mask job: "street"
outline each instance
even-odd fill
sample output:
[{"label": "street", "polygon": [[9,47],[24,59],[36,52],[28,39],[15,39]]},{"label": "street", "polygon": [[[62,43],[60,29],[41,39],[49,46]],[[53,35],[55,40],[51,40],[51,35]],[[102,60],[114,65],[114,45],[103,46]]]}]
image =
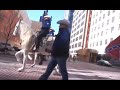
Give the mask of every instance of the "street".
[{"label": "street", "polygon": [[[120,70],[119,68],[111,67],[99,66],[94,64],[78,61],[72,62],[74,61],[69,61],[71,62],[67,62],[67,67],[69,75],[69,80],[120,80]],[[28,61],[26,67],[25,71],[23,72],[17,72],[17,69],[22,66],[21,65],[19,62],[17,62],[14,56],[6,56],[0,55],[0,80],[38,80],[38,79],[41,75],[42,74],[45,72],[48,62],[49,61],[46,61],[42,64],[44,65],[37,65],[34,67],[33,68],[29,66],[32,64],[32,61]],[[49,80],[61,80],[61,76],[59,76],[51,74],[49,78]]]}]

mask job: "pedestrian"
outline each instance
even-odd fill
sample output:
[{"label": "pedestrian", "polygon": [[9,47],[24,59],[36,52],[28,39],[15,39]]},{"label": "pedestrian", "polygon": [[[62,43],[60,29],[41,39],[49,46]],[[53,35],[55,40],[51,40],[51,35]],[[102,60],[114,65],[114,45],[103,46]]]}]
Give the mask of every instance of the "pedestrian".
[{"label": "pedestrian", "polygon": [[73,61],[74,63],[76,59],[76,55],[74,55],[73,57]]},{"label": "pedestrian", "polygon": [[68,80],[68,74],[66,66],[66,63],[69,56],[69,48],[70,38],[70,34],[68,30],[70,24],[69,21],[64,19],[65,20],[61,20],[56,23],[59,24],[60,24],[59,29],[59,30],[58,34],[57,34],[54,42],[52,48],[51,55],[51,59],[44,74],[38,79],[41,80],[47,80],[50,75],[54,69],[57,64],[58,64],[60,71],[60,72],[62,76],[62,80]]}]

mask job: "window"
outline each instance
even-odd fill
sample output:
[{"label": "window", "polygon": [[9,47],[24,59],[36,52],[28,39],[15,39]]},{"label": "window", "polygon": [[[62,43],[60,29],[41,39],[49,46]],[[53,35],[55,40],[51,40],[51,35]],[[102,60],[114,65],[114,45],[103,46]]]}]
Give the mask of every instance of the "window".
[{"label": "window", "polygon": [[97,11],[96,16],[98,16],[98,12]]},{"label": "window", "polygon": [[95,39],[95,35],[94,33],[94,37]]},{"label": "window", "polygon": [[95,13],[93,16],[94,19],[95,15]]},{"label": "window", "polygon": [[83,14],[85,11],[86,10],[83,10]]},{"label": "window", "polygon": [[80,31],[80,33],[83,32],[83,28],[81,28]]},{"label": "window", "polygon": [[96,28],[96,26],[94,29],[95,32]]},{"label": "window", "polygon": [[109,24],[109,20],[107,20],[107,26]]},{"label": "window", "polygon": [[106,35],[108,31],[108,30],[107,28],[106,31]]},{"label": "window", "polygon": [[102,41],[100,41],[100,45],[102,45]]},{"label": "window", "polygon": [[107,44],[107,38],[105,41],[105,44]]},{"label": "window", "polygon": [[76,17],[76,22],[78,18],[79,17]]},{"label": "window", "polygon": [[77,27],[77,30],[80,26],[79,24]]},{"label": "window", "polygon": [[79,31],[77,31],[77,36],[79,33]]},{"label": "window", "polygon": [[100,29],[100,25],[98,25],[98,29]]},{"label": "window", "polygon": [[113,14],[115,11],[116,10],[113,10]]},{"label": "window", "polygon": [[99,17],[99,21],[101,21],[101,17]]},{"label": "window", "polygon": [[74,35],[75,37],[75,34]]},{"label": "window", "polygon": [[104,27],[104,21],[102,24],[102,27]]},{"label": "window", "polygon": [[103,20],[105,18],[105,14],[103,14]]},{"label": "window", "polygon": [[81,27],[84,23],[84,20],[81,24]]},{"label": "window", "polygon": [[76,41],[78,41],[78,37],[76,37]]},{"label": "window", "polygon": [[79,15],[80,18],[81,14],[81,12]]},{"label": "window", "polygon": [[74,44],[73,43],[72,48],[74,48]]},{"label": "window", "polygon": [[77,23],[77,21],[75,24],[76,27]]},{"label": "window", "polygon": [[95,22],[96,24],[97,22],[97,18]]},{"label": "window", "polygon": [[92,27],[92,31],[93,33],[93,29]]},{"label": "window", "polygon": [[80,19],[79,18],[78,23],[80,23]]},{"label": "window", "polygon": [[93,24],[94,26],[94,22],[93,20]]},{"label": "window", "polygon": [[98,46],[98,42],[96,42],[96,46]]},{"label": "window", "polygon": [[85,16],[85,13],[82,17],[82,20]]},{"label": "window", "polygon": [[93,46],[94,48],[94,44],[93,42]]},{"label": "window", "polygon": [[111,27],[111,34],[113,32],[114,28],[115,27]]},{"label": "window", "polygon": [[110,9],[108,12],[108,17],[110,14]]},{"label": "window", "polygon": [[115,17],[112,17],[112,22],[114,22]]},{"label": "window", "polygon": [[79,40],[82,39],[82,35],[80,35],[79,38]]},{"label": "window", "polygon": [[99,33],[96,35],[99,36]]},{"label": "window", "polygon": [[76,42],[75,47],[77,47],[77,43]]},{"label": "window", "polygon": [[81,47],[81,42],[79,42],[78,45],[78,47]]},{"label": "window", "polygon": [[118,29],[119,31],[120,29],[120,23]]},{"label": "window", "polygon": [[119,20],[120,18],[120,12],[119,14]]},{"label": "window", "polygon": [[92,40],[92,36],[91,34],[91,38]]},{"label": "window", "polygon": [[101,37],[103,35],[103,31],[101,31]]},{"label": "window", "polygon": [[76,53],[76,50],[74,50],[74,53]]},{"label": "window", "polygon": [[91,43],[90,46],[91,48]]},{"label": "window", "polygon": [[73,43],[75,40],[76,39],[73,39]]}]

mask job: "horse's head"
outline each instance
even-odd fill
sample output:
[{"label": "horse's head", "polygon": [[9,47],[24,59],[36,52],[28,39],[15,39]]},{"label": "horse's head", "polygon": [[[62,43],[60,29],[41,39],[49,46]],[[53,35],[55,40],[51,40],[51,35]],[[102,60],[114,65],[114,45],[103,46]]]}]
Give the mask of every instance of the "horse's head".
[{"label": "horse's head", "polygon": [[20,28],[21,20],[19,20],[16,25],[13,33],[14,36],[20,35]]}]

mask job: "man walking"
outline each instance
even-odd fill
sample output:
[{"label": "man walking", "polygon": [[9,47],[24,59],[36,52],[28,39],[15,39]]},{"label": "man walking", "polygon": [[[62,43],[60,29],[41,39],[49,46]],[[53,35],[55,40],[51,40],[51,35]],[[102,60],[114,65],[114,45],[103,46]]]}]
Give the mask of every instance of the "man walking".
[{"label": "man walking", "polygon": [[44,74],[38,79],[41,80],[47,80],[50,75],[54,69],[57,64],[58,64],[60,72],[62,76],[62,80],[68,80],[68,75],[66,65],[67,60],[69,56],[69,46],[70,38],[70,34],[68,28],[69,30],[69,21],[64,19],[65,20],[61,20],[56,23],[59,24],[60,24],[59,29],[59,31],[57,35],[56,36],[55,40],[53,44],[51,55],[52,58],[51,59]]}]

